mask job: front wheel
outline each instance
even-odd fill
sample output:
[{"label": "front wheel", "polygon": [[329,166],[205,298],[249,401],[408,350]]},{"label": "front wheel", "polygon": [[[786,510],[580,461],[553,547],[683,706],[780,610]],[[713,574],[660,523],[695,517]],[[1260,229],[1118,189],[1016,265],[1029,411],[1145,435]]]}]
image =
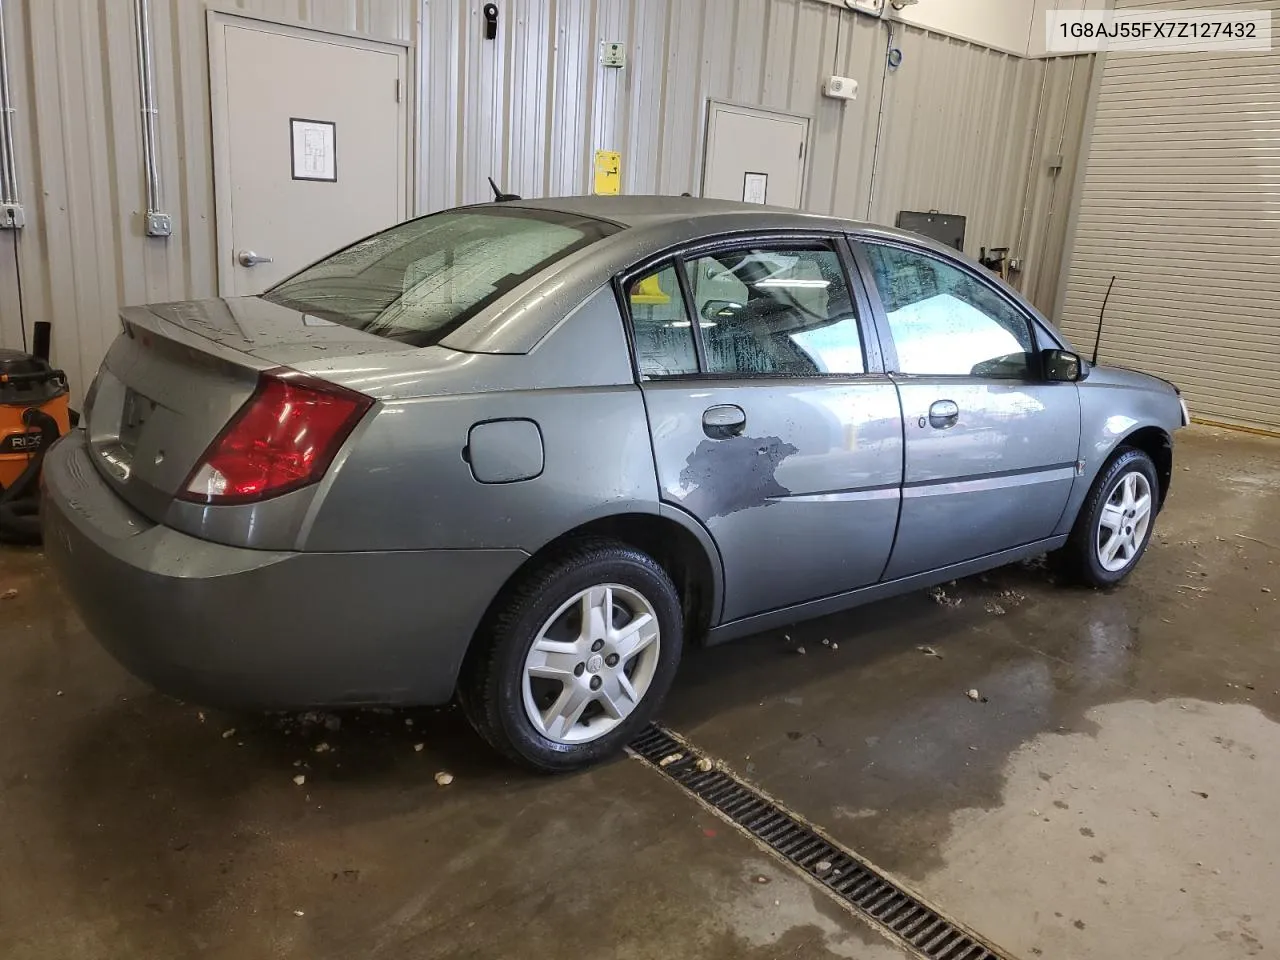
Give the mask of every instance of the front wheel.
[{"label": "front wheel", "polygon": [[594,539],[571,546],[521,577],[499,601],[463,670],[459,688],[461,704],[473,726],[489,743],[511,758],[543,771],[564,771],[592,764],[621,749],[648,721],[668,690],[680,657],[683,626],[678,594],[666,572],[649,556],[623,543]]},{"label": "front wheel", "polygon": [[1159,486],[1155,465],[1147,454],[1135,448],[1123,448],[1100,474],[1083,505],[1069,540],[1058,555],[1059,565],[1078,580],[1095,587],[1106,587],[1117,583],[1130,573],[1144,553],[1149,543],[1158,506]]}]

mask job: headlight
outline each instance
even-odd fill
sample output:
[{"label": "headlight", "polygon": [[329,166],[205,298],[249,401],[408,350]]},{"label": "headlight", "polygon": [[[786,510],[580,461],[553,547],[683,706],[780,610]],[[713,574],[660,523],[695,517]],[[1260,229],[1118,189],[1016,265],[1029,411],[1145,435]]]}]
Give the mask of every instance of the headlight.
[{"label": "headlight", "polygon": [[1179,401],[1181,409],[1182,419],[1182,426],[1190,425],[1191,419],[1187,403],[1183,397],[1179,396]]}]

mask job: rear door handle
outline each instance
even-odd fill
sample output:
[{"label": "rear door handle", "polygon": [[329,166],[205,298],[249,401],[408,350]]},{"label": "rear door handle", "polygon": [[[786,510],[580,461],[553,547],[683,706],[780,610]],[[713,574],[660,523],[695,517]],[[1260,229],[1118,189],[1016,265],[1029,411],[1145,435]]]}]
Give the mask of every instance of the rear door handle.
[{"label": "rear door handle", "polygon": [[735,404],[714,405],[703,412],[702,421],[704,433],[711,439],[726,439],[741,434],[745,428],[746,420],[746,415],[744,410]]},{"label": "rear door handle", "polygon": [[959,415],[959,406],[952,400],[940,400],[935,402],[930,406],[928,420],[930,425],[937,429],[948,429],[957,423]]}]

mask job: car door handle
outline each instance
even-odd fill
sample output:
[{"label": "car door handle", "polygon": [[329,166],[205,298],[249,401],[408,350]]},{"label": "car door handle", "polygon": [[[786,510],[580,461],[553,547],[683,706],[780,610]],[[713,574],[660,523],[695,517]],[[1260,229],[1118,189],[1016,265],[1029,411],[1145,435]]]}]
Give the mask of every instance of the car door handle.
[{"label": "car door handle", "polygon": [[703,412],[702,421],[704,433],[711,439],[727,439],[742,433],[746,423],[746,414],[740,407],[730,404],[712,406]]},{"label": "car door handle", "polygon": [[252,267],[260,264],[273,262],[271,257],[258,254],[251,250],[241,250],[237,257],[239,264],[245,267]]},{"label": "car door handle", "polygon": [[959,408],[955,402],[950,400],[939,400],[930,405],[928,420],[931,426],[938,429],[946,429],[952,427],[958,422]]}]

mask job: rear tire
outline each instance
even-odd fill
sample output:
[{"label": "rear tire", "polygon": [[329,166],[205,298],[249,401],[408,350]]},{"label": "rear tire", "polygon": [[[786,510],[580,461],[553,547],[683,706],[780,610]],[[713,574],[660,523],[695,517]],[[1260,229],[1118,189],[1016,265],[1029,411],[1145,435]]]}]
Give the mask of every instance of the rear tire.
[{"label": "rear tire", "polygon": [[1136,448],[1122,447],[1101,471],[1081,508],[1067,544],[1053,556],[1054,563],[1063,574],[1080,583],[1101,588],[1117,584],[1131,572],[1145,552],[1152,534],[1160,496],[1159,480],[1154,463],[1146,453]]},{"label": "rear tire", "polygon": [[520,576],[500,597],[475,640],[459,679],[459,698],[466,716],[479,734],[502,754],[542,772],[562,772],[591,765],[621,750],[647,724],[668,691],[681,655],[683,626],[679,595],[666,572],[649,555],[616,540],[592,539],[571,544]]}]

